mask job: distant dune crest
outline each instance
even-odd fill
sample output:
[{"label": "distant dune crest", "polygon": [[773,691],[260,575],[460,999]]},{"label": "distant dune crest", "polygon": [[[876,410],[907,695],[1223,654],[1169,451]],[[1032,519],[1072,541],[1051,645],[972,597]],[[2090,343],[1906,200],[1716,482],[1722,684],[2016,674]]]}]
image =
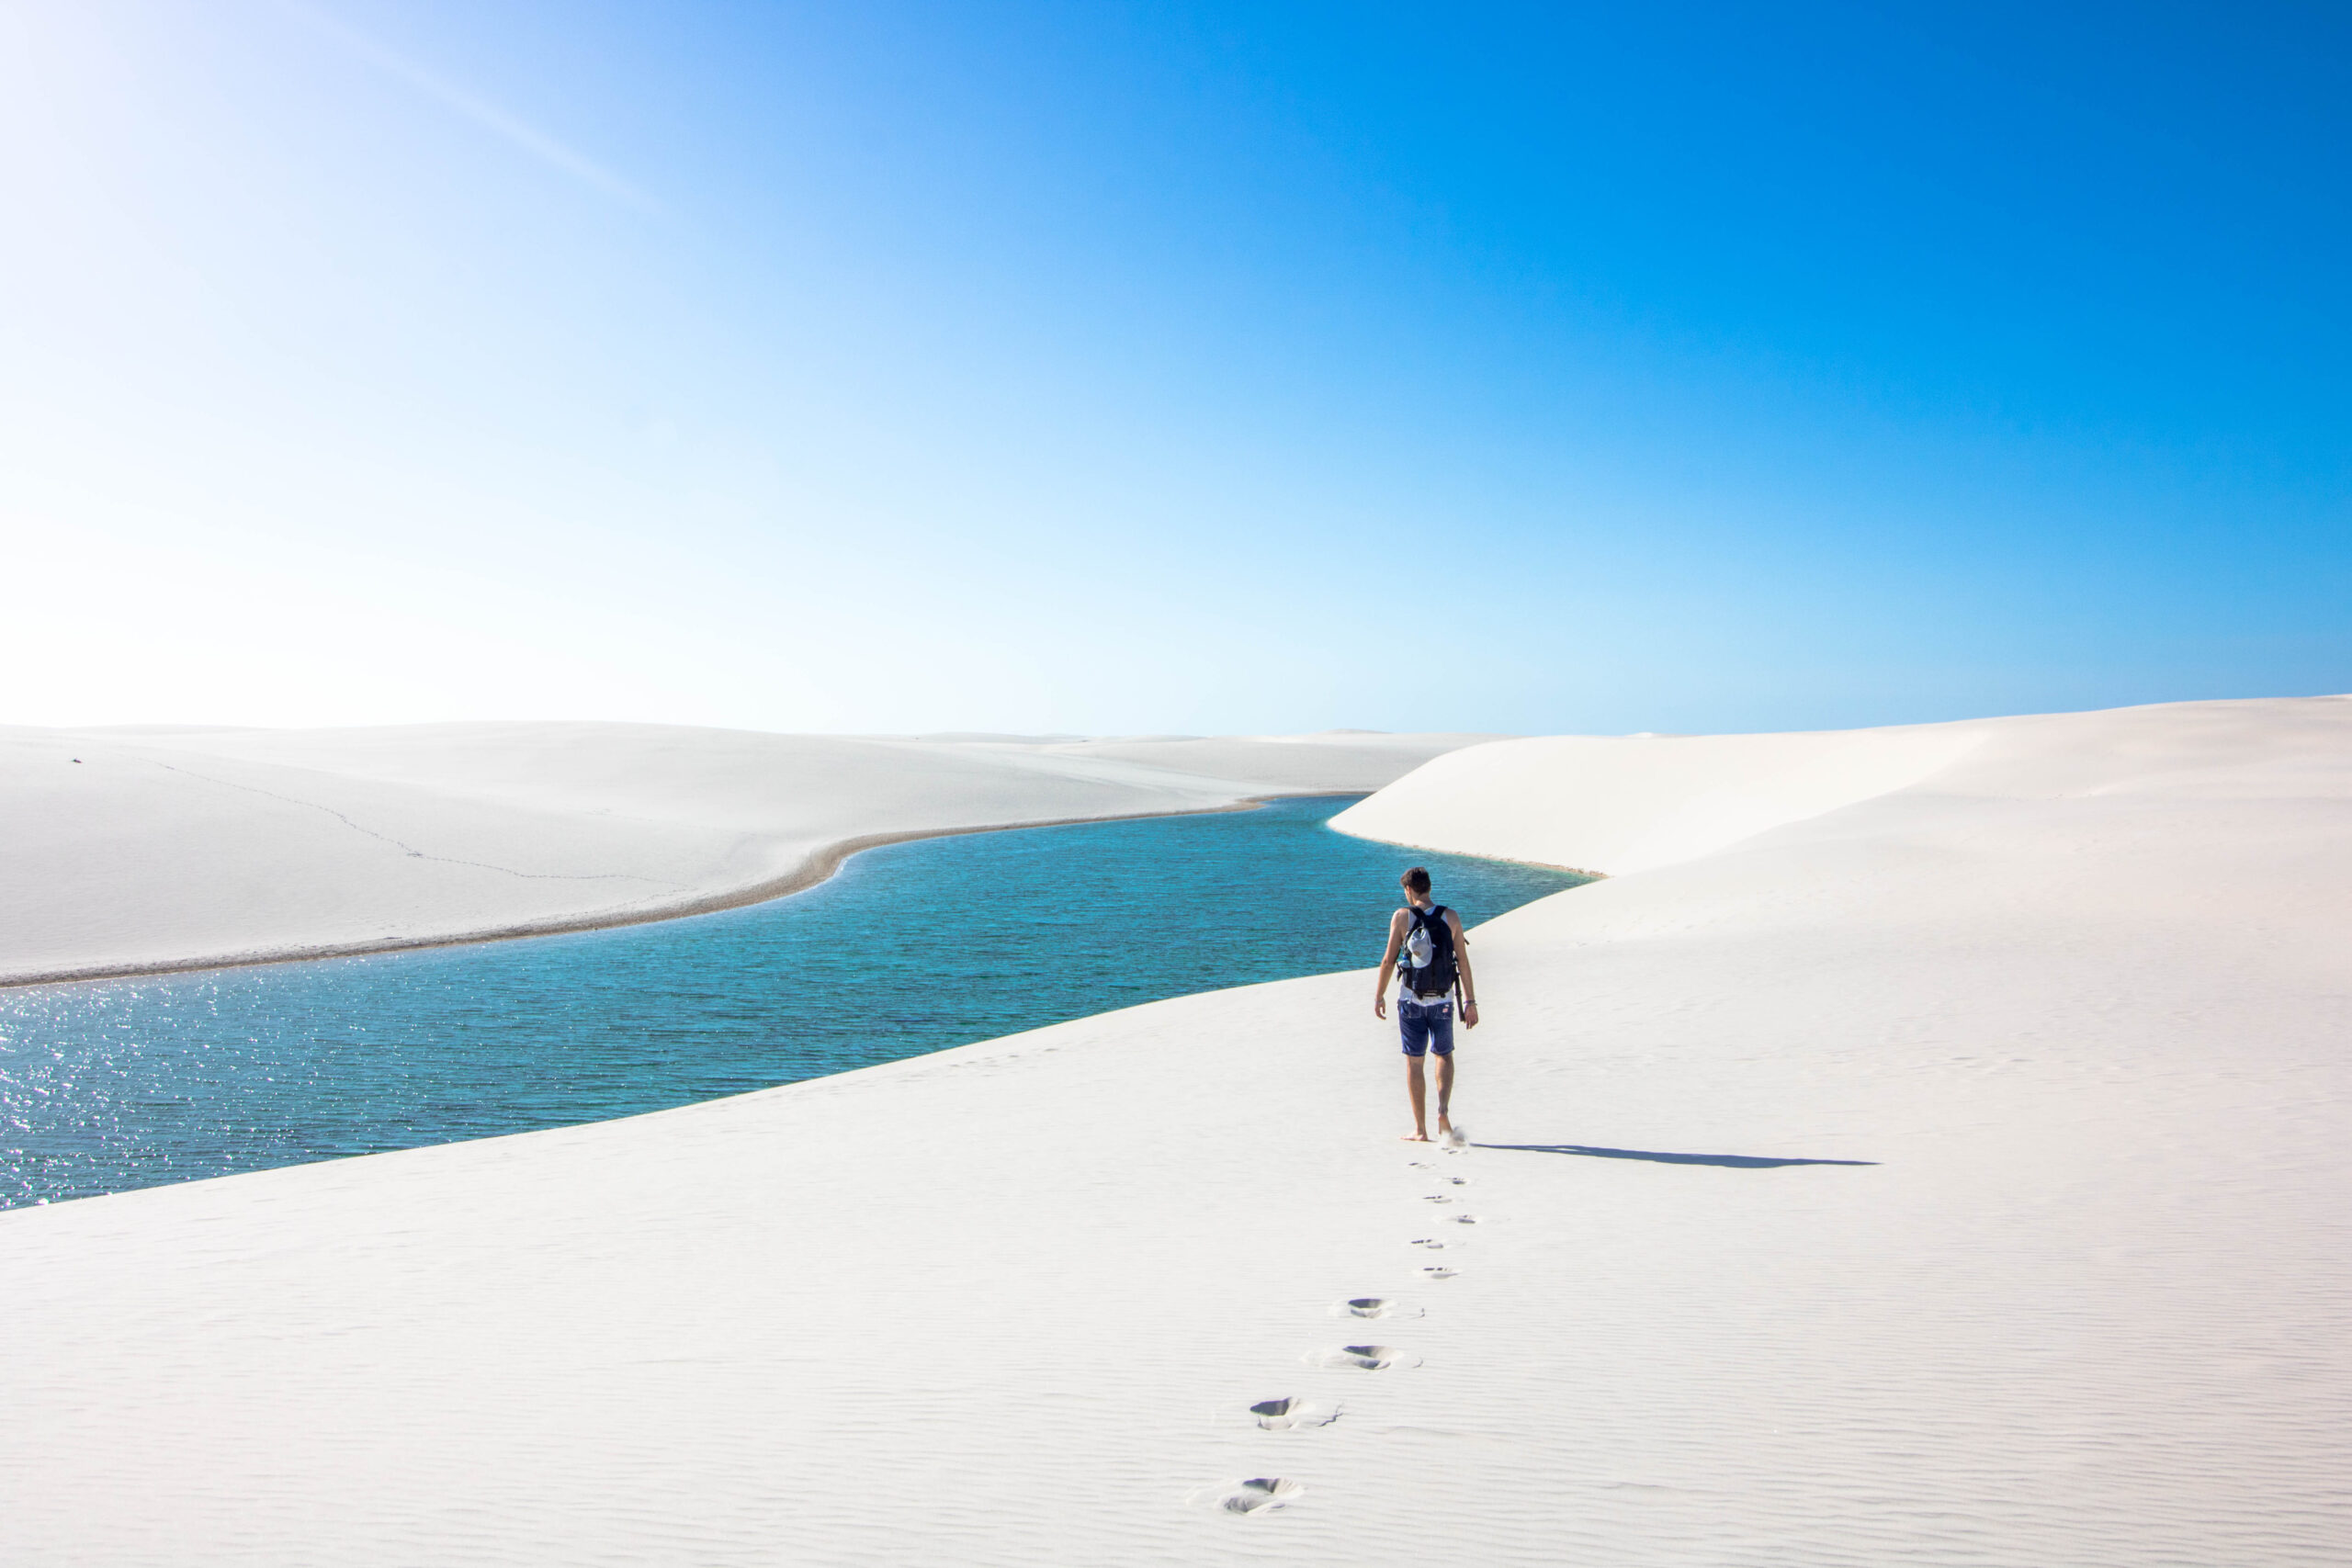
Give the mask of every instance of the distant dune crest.
[{"label": "distant dune crest", "polygon": [[893,839],[1014,825],[1227,808],[1256,796],[1374,790],[1442,751],[1487,738],[1454,736],[1158,739],[788,736],[669,726],[571,723],[470,723],[320,730],[139,727],[70,731],[0,729],[0,983],[145,972],[585,928],[692,913],[780,896],[822,879],[848,851]]}]

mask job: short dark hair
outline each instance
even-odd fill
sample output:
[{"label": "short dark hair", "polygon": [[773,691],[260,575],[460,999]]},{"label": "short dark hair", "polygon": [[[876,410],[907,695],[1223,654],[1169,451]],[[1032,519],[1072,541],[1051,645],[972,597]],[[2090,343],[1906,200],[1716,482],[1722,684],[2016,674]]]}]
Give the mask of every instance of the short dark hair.
[{"label": "short dark hair", "polygon": [[1417,894],[1427,895],[1431,886],[1430,874],[1424,867],[1415,866],[1407,870],[1399,879],[1401,886]]}]

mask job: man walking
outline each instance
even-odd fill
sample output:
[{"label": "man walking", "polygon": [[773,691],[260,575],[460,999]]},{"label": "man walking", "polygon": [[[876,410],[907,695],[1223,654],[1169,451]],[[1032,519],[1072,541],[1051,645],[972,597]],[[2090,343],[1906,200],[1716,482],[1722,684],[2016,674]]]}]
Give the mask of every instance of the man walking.
[{"label": "man walking", "polygon": [[1415,1130],[1405,1141],[1430,1142],[1426,1122],[1425,1053],[1438,1056],[1438,1137],[1451,1145],[1462,1142],[1450,1122],[1450,1101],[1454,1081],[1453,1006],[1458,994],[1464,1027],[1476,1027],[1478,1021],[1476,989],[1461,921],[1453,910],[1430,902],[1430,878],[1426,869],[1415,866],[1401,875],[1407,906],[1392,914],[1386,946],[1375,987],[1374,1016],[1386,1018],[1386,994],[1392,973],[1398,975],[1397,1013]]}]

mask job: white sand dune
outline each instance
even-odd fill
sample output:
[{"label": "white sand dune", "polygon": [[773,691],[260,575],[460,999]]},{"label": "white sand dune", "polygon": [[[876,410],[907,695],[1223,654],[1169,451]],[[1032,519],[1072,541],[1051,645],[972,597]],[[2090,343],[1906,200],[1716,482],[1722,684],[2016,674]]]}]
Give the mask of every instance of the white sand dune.
[{"label": "white sand dune", "polygon": [[1440,752],[1491,737],[1359,735],[1140,742],[988,742],[792,736],[652,726],[542,723],[449,725],[345,730],[119,729],[104,732],[0,729],[0,984],[351,952],[625,922],[761,900],[822,878],[844,851],[890,839],[994,826],[1209,809],[1274,794],[1374,789]]},{"label": "white sand dune", "polygon": [[[1464,1155],[1405,1148],[1394,1043],[1351,974],[1183,998],[892,1066],[629,1121],[210,1181],[0,1215],[11,1333],[0,1344],[0,1557],[29,1563],[1557,1564],[2342,1564],[2352,1533],[2352,1141],[2345,1137],[2352,915],[2352,701],[2212,703],[1847,736],[1498,745],[1440,760],[1350,814],[1364,831],[1619,874],[1491,921],[1475,938],[1487,1022],[1464,1044]],[[1290,1398],[1312,1408],[1287,1430],[1261,1429],[1250,1407]]]}]

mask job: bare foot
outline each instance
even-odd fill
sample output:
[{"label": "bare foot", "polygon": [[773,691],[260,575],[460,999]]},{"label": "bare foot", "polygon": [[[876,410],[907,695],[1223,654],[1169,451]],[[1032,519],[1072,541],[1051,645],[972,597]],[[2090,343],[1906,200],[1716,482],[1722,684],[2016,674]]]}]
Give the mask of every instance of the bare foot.
[{"label": "bare foot", "polygon": [[1438,1135],[1442,1140],[1453,1130],[1449,1119],[1444,1113],[1441,1113],[1438,1122]]},{"label": "bare foot", "polygon": [[1426,1144],[1431,1141],[1426,1132],[1418,1132],[1412,1134],[1400,1135],[1400,1141],[1422,1143]]}]

